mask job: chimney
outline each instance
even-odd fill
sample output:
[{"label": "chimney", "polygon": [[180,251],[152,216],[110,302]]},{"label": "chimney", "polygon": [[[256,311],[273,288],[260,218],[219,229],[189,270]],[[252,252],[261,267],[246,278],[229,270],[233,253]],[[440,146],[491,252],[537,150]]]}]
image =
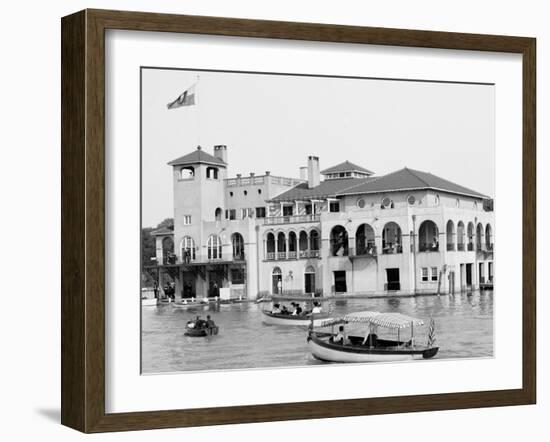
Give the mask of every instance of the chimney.
[{"label": "chimney", "polygon": [[299,179],[302,180],[307,181],[307,177],[308,167],[306,166],[301,166],[299,170]]},{"label": "chimney", "polygon": [[227,164],[227,146],[225,145],[215,145],[214,148],[214,155],[215,157],[220,159],[225,163]]},{"label": "chimney", "polygon": [[315,156],[308,156],[308,187],[311,188],[318,186],[320,183],[320,174],[319,157]]},{"label": "chimney", "polygon": [[268,176],[272,173],[269,171],[265,171],[265,175]]}]

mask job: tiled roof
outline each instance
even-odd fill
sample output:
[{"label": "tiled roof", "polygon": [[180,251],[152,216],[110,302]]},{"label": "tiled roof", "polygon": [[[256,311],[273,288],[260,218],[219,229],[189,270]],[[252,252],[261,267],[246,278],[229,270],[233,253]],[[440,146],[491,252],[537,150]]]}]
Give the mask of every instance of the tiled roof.
[{"label": "tiled roof", "polygon": [[344,172],[361,172],[367,174],[372,175],[374,172],[352,163],[348,161],[344,162],[321,171],[322,174],[330,174]]},{"label": "tiled roof", "polygon": [[335,197],[338,193],[338,192],[355,185],[362,183],[375,178],[359,178],[351,179],[347,179],[334,179],[322,181],[319,185],[313,188],[308,188],[308,183],[302,183],[287,191],[271,199],[271,201],[288,201],[304,199],[309,199]]},{"label": "tiled roof", "polygon": [[340,196],[353,194],[378,193],[414,189],[433,189],[451,193],[471,196],[481,198],[489,198],[480,193],[434,175],[430,173],[404,168],[386,175],[372,179],[367,182],[354,184],[340,191],[336,194]]},{"label": "tiled roof", "polygon": [[407,190],[432,189],[457,194],[471,196],[484,199],[488,197],[480,193],[431,174],[424,172],[405,168],[379,177],[375,177],[348,179],[335,179],[322,181],[318,186],[309,189],[307,183],[303,183],[271,199],[272,202],[333,197],[358,194],[379,193]]},{"label": "tiled roof", "polygon": [[182,165],[202,163],[218,165],[226,166],[226,163],[220,159],[204,151],[198,146],[196,150],[188,154],[171,161],[167,164],[173,166],[178,165]]}]

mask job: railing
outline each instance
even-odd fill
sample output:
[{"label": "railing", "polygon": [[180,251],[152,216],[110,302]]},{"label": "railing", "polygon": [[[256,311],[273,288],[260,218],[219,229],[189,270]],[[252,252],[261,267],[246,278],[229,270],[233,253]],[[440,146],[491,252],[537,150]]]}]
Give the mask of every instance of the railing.
[{"label": "railing", "polygon": [[368,246],[359,247],[354,249],[350,249],[349,254],[352,256],[376,256],[377,254],[377,250],[376,246],[372,245],[368,245]]},{"label": "railing", "polygon": [[464,251],[465,249],[465,244],[463,243],[458,243],[457,246],[457,250],[460,251]]},{"label": "railing", "polygon": [[265,225],[286,224],[290,223],[311,222],[316,222],[320,221],[320,214],[312,214],[308,215],[296,215],[284,216],[266,217],[264,223]]},{"label": "railing", "polygon": [[419,252],[435,252],[439,251],[439,244],[419,244]]},{"label": "railing", "polygon": [[382,249],[382,254],[398,254],[402,253],[402,245],[398,244],[398,245],[387,246]]},{"label": "railing", "polygon": [[455,249],[455,245],[453,244],[449,244],[448,242],[447,247],[447,251],[454,251]]},{"label": "railing", "polygon": [[302,259],[315,258],[319,258],[320,254],[320,250],[301,250],[299,251],[289,251],[288,253],[284,252],[267,252],[266,256],[266,260],[283,260]]}]

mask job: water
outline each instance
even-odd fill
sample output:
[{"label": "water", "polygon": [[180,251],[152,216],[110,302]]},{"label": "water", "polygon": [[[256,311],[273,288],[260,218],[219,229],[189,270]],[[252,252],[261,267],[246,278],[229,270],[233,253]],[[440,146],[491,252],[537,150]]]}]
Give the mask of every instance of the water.
[{"label": "water", "polygon": [[[142,308],[142,373],[156,373],[169,372],[300,366],[323,363],[312,357],[306,344],[306,329],[301,327],[275,326],[262,324],[261,304],[245,303],[226,305],[214,305],[184,310],[167,305]],[[331,300],[334,315],[363,310],[375,310],[381,312],[398,312],[423,319],[427,325],[415,329],[416,343],[426,343],[427,328],[430,316],[435,319],[437,344],[440,348],[437,358],[489,357],[493,355],[493,291],[484,291],[466,294],[396,298]],[[186,322],[197,315],[205,318],[209,313],[221,330],[217,336],[198,338],[184,336]],[[396,331],[384,331],[379,327],[378,336],[397,338]],[[409,337],[409,331],[404,331],[402,337]]]}]

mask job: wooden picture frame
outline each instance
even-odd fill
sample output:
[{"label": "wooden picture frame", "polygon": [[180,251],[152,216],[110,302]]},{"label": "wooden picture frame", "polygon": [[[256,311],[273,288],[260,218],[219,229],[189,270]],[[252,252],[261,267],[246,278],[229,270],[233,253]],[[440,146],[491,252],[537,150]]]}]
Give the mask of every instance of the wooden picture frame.
[{"label": "wooden picture frame", "polygon": [[[62,18],[62,349],[62,424],[84,432],[99,432],[302,419],[532,404],[536,401],[536,64],[536,41],[532,38],[302,23],[98,10],[85,10]],[[105,136],[105,33],[107,29],[184,33],[280,39],[514,53],[522,55],[523,75],[523,332],[523,385],[519,389],[291,403],[109,414],[105,410]]]}]

